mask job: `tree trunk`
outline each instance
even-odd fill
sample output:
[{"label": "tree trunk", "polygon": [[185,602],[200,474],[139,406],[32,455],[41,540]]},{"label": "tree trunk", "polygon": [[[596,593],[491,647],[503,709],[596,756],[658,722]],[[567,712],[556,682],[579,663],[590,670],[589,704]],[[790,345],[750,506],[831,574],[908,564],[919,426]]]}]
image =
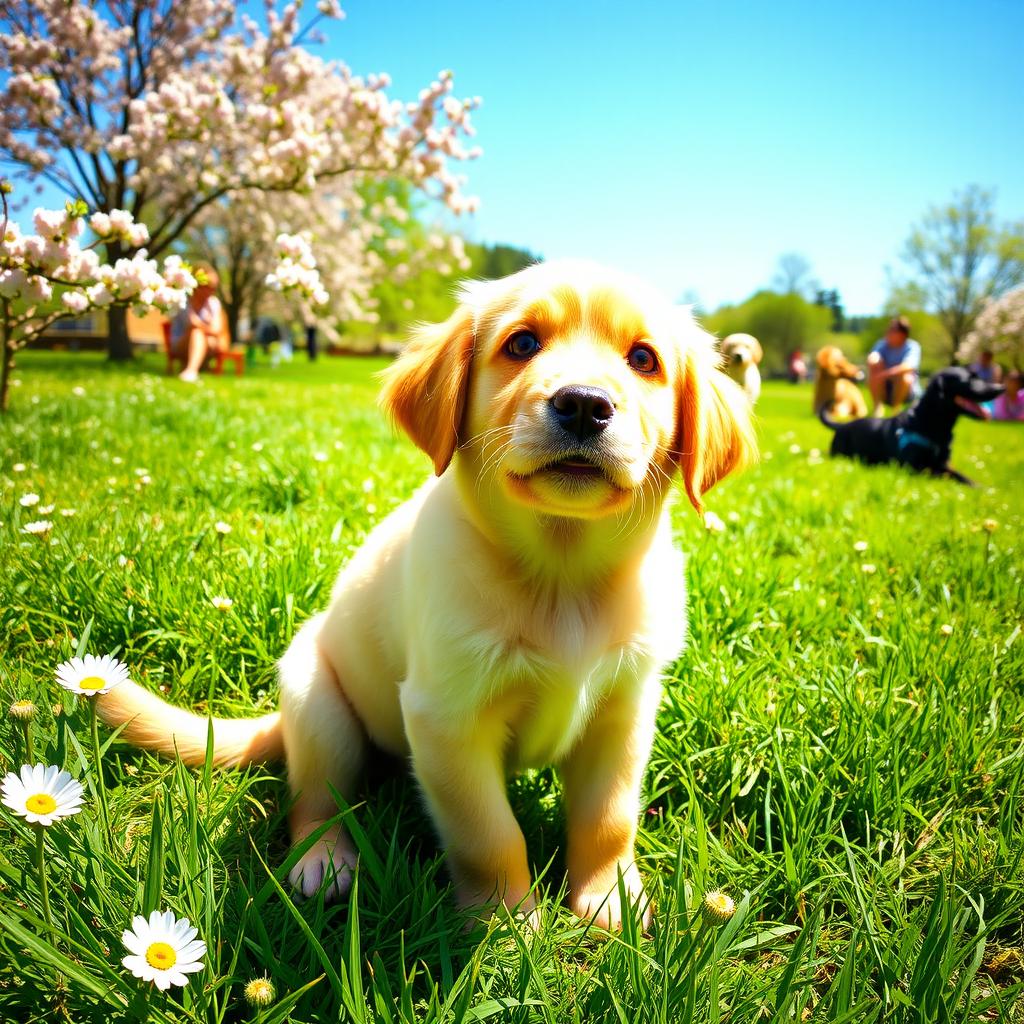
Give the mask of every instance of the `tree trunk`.
[{"label": "tree trunk", "polygon": [[240,344],[239,330],[238,330],[241,311],[241,303],[233,301],[231,302],[222,302],[226,320],[230,344],[233,346]]},{"label": "tree trunk", "polygon": [[0,344],[2,348],[0,355],[0,415],[6,414],[8,410],[8,398],[10,375],[14,365],[14,352],[13,343],[10,337],[9,318],[10,311],[8,303],[4,302],[0,308],[0,316],[3,320],[0,324]]},{"label": "tree trunk", "polygon": [[111,361],[126,361],[133,359],[133,351],[127,328],[127,306],[111,306],[108,310],[108,356]]}]

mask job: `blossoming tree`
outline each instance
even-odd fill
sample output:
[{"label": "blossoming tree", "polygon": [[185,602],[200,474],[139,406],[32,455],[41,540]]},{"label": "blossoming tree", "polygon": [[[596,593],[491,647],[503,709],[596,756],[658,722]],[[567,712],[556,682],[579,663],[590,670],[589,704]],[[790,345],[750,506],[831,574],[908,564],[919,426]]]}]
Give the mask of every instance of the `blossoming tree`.
[{"label": "blossoming tree", "polygon": [[[167,257],[161,271],[141,246],[148,239],[146,226],[136,223],[127,211],[97,212],[87,221],[95,240],[84,246],[79,243],[85,233],[87,207],[82,201],[69,202],[63,211],[36,209],[33,219],[36,234],[25,234],[9,219],[7,196],[10,189],[6,182],[0,182],[0,360],[0,413],[7,412],[9,379],[16,352],[63,316],[81,314],[98,309],[110,310],[134,306],[142,309],[155,308],[169,314],[183,307],[197,282],[188,264],[175,254]],[[118,259],[114,264],[102,264],[94,249],[101,244],[109,248],[120,243],[131,247],[134,255]]]},{"label": "blossoming tree", "polygon": [[[322,60],[302,46],[313,24],[299,26],[299,1],[280,8],[269,0],[265,27],[237,12],[234,0],[114,0],[100,5],[83,0],[13,0],[0,6],[0,159],[13,166],[14,174],[49,182],[101,212],[121,209],[149,226],[149,255],[161,255],[203,211],[226,195],[306,191],[338,178],[402,177],[458,213],[473,208],[474,200],[463,195],[464,179],[450,170],[450,162],[468,160],[478,152],[465,146],[475,100],[458,101],[452,94],[452,75],[445,71],[408,104],[387,97],[388,76],[358,77],[341,63]],[[111,357],[130,356],[124,313],[114,307],[110,319]],[[104,239],[108,263],[129,257],[140,247],[135,240],[119,236]],[[342,16],[335,0],[321,0],[314,20]]]},{"label": "blossoming tree", "polygon": [[1005,293],[997,299],[988,301],[977,318],[972,329],[958,351],[958,358],[965,362],[974,361],[982,350],[992,351],[997,360],[1005,362],[1020,370],[1024,370],[1024,286]]},{"label": "blossoming tree", "polygon": [[[319,312],[316,319],[328,338],[335,338],[337,325],[377,322],[375,290],[385,279],[399,287],[429,267],[444,274],[470,268],[461,236],[429,228],[414,214],[413,201],[417,191],[405,182],[391,179],[366,183],[338,179],[317,187],[312,193],[287,193],[277,197],[272,210],[248,194],[232,194],[204,209],[184,236],[187,250],[212,265],[219,275],[229,332],[238,341],[237,327],[244,315],[253,324],[259,312],[268,312],[266,281],[277,258],[276,239],[282,230],[308,238],[314,248],[322,284],[330,296],[330,306]],[[313,310],[303,309],[302,294],[293,290],[288,310],[277,308],[275,312],[308,316]]]}]

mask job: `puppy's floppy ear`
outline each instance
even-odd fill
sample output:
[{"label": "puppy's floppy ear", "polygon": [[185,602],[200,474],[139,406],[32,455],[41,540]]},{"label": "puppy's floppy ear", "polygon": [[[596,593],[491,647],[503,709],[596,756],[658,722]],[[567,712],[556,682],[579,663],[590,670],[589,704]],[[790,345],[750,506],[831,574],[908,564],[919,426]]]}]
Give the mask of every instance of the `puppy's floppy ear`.
[{"label": "puppy's floppy ear", "polygon": [[754,364],[760,364],[763,358],[763,351],[761,345],[757,340],[752,338],[752,356]]},{"label": "puppy's floppy ear", "polygon": [[388,414],[433,461],[436,474],[441,475],[449,464],[457,447],[466,401],[474,340],[474,320],[472,308],[461,304],[448,320],[440,324],[425,324],[416,329],[402,354],[384,373],[379,403]]},{"label": "puppy's floppy ear", "polygon": [[684,357],[677,399],[677,431],[675,447],[686,492],[695,509],[703,513],[702,495],[724,476],[753,462],[757,456],[757,447],[751,417],[750,403],[744,391],[716,367],[713,352],[695,351],[691,349]]}]

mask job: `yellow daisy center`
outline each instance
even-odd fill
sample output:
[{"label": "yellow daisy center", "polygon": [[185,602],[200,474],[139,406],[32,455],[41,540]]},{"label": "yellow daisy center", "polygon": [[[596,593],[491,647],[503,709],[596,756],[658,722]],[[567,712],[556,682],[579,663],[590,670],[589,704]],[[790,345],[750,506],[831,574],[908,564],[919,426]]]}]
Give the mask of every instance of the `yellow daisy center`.
[{"label": "yellow daisy center", "polygon": [[156,942],[149,945],[145,953],[146,961],[154,968],[160,970],[167,970],[173,967],[177,959],[177,953],[171,945],[163,942]]},{"label": "yellow daisy center", "polygon": [[57,805],[55,799],[50,794],[44,793],[40,793],[29,796],[26,801],[26,810],[32,813],[42,815],[50,814],[56,809]]},{"label": "yellow daisy center", "polygon": [[92,691],[102,689],[106,684],[106,679],[96,675],[82,678],[79,683],[79,688],[82,690]]}]

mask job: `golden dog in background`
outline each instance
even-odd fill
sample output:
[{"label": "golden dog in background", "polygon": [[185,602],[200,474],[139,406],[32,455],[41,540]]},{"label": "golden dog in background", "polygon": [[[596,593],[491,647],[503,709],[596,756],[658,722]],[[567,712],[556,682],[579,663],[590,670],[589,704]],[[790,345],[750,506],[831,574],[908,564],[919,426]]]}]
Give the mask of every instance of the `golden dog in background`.
[{"label": "golden dog in background", "polygon": [[754,336],[744,333],[733,333],[724,338],[719,345],[724,361],[723,368],[726,374],[744,390],[752,405],[759,399],[761,388],[761,376],[758,367],[763,358],[763,351],[759,342]]},{"label": "golden dog in background", "polygon": [[838,346],[826,346],[819,351],[816,358],[817,368],[813,399],[813,410],[817,415],[823,408],[830,409],[836,418],[861,418],[867,415],[867,406],[855,381],[863,379],[864,375],[858,368],[847,360]]},{"label": "golden dog in background", "polygon": [[[253,720],[214,720],[215,761],[226,766],[285,756],[294,800],[289,822],[294,843],[324,831],[292,871],[292,881],[310,896],[324,883],[339,893],[349,886],[356,849],[339,824],[331,787],[353,800],[368,743],[409,758],[444,846],[461,906],[495,901],[530,912],[534,905],[525,841],[506,797],[507,771],[555,763],[562,777],[567,808],[569,905],[576,914],[614,928],[622,922],[617,880],[621,873],[629,900],[650,920],[634,855],[641,781],[653,737],[662,666],[680,654],[685,634],[684,565],[672,542],[666,502],[677,474],[696,509],[708,487],[755,454],[747,401],[718,368],[712,340],[687,313],[633,280],[585,263],[538,264],[504,280],[466,285],[457,311],[443,324],[422,327],[386,375],[381,404],[432,460],[437,476],[376,527],[336,581],[329,607],[302,626],[280,663],[281,711]],[[129,741],[196,764],[204,760],[208,720],[169,706],[136,684],[126,683],[100,698],[99,711]]]}]

